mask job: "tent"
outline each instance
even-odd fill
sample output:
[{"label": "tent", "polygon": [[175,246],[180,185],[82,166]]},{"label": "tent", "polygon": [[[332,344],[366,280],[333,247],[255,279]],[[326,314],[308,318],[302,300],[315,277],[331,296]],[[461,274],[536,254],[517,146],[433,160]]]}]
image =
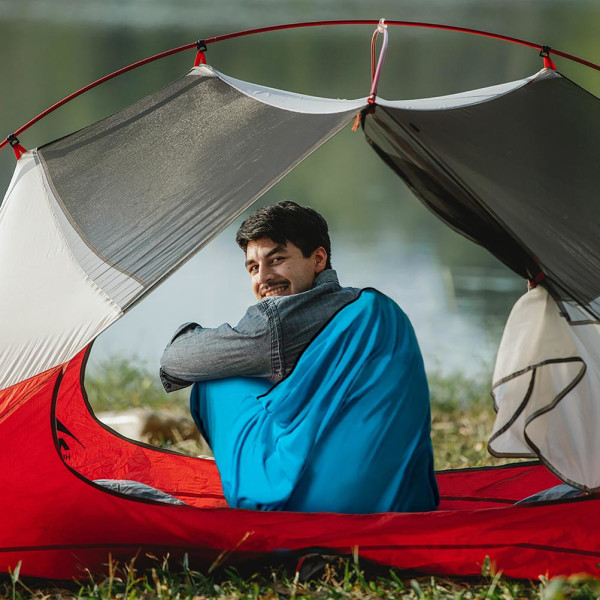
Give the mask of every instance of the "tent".
[{"label": "tent", "polygon": [[[600,181],[594,152],[600,132],[600,101],[549,67],[528,78],[503,85],[427,100],[390,102],[374,97],[348,101],[302,96],[233,79],[200,62],[191,71],[168,86],[108,118],[27,153],[12,139],[19,160],[0,212],[0,275],[5,291],[0,298],[0,430],[5,444],[0,459],[0,571],[6,572],[22,560],[21,574],[49,578],[79,577],[105,569],[109,552],[117,561],[150,554],[188,555],[190,564],[201,569],[226,551],[229,562],[306,553],[314,549],[345,554],[357,548],[361,557],[376,562],[429,573],[477,575],[487,555],[509,576],[525,577],[599,571],[600,468],[594,463],[598,446],[595,430],[600,417],[593,395],[598,386],[599,242],[594,195]],[[493,385],[499,414],[489,448],[498,455],[531,456],[540,461],[503,467],[438,473],[442,503],[435,513],[353,515],[270,513],[227,509],[213,461],[187,457],[122,438],[94,418],[82,384],[87,353],[93,340],[165,279],[312,151],[352,122],[359,122],[370,145],[447,224],[483,246],[530,281],[533,289],[515,306],[502,341]],[[98,480],[133,480],[165,492],[176,504],[128,495],[99,484]],[[514,505],[519,501],[563,481],[586,492],[574,499]]]}]

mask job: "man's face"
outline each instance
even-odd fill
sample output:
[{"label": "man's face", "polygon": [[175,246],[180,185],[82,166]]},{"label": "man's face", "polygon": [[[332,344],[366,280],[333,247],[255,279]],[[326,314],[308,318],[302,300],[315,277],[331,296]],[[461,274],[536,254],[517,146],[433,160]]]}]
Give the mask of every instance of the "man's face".
[{"label": "man's face", "polygon": [[268,297],[293,295],[311,289],[316,275],[325,269],[327,258],[327,252],[321,247],[317,248],[309,257],[304,257],[301,250],[289,241],[285,244],[278,244],[269,238],[264,237],[248,243],[246,251],[246,267],[251,277],[253,291],[257,299],[261,300]]}]

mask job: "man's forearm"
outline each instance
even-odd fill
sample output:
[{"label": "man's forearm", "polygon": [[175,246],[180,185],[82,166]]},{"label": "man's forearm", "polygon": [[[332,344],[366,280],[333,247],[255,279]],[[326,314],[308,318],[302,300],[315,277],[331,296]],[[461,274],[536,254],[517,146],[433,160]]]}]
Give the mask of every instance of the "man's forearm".
[{"label": "man's forearm", "polygon": [[[161,362],[161,375],[166,375],[162,381],[168,391],[182,387],[184,383],[235,376],[272,377],[269,330],[244,331],[243,327],[233,328],[227,324],[215,329],[204,328],[194,323],[189,323],[179,329],[165,350]],[[174,385],[168,390],[165,380],[171,380]]]}]

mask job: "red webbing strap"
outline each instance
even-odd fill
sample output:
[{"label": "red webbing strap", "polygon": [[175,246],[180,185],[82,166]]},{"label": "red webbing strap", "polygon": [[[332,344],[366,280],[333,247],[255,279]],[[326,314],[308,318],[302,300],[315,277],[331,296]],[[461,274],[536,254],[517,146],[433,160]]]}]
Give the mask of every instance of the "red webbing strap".
[{"label": "red webbing strap", "polygon": [[201,64],[207,64],[205,55],[205,51],[208,49],[204,40],[198,40],[196,43],[197,48],[197,52],[195,57],[194,64],[195,68]]},{"label": "red webbing strap", "polygon": [[195,68],[201,64],[207,64],[206,58],[204,52],[200,51],[198,51],[195,58],[194,64]]},{"label": "red webbing strap", "polygon": [[536,287],[546,279],[546,275],[543,271],[539,271],[536,275],[528,280],[528,289],[532,289]]},{"label": "red webbing strap", "polygon": [[18,139],[14,134],[10,134],[6,139],[12,148],[15,154],[16,160],[19,160],[23,154],[27,152],[27,151],[21,144]]},{"label": "red webbing strap", "polygon": [[544,68],[549,68],[556,71],[556,67],[550,56],[550,52],[551,50],[549,46],[544,45],[540,51],[540,55],[543,59]]}]

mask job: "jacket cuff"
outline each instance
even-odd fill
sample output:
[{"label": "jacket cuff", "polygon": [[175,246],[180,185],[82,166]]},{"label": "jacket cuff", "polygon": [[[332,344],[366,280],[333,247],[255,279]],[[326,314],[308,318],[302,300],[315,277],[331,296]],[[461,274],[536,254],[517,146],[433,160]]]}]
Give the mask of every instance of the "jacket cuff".
[{"label": "jacket cuff", "polygon": [[164,390],[168,393],[181,389],[185,388],[193,384],[193,382],[182,380],[169,375],[161,368],[160,371],[160,377]]}]

